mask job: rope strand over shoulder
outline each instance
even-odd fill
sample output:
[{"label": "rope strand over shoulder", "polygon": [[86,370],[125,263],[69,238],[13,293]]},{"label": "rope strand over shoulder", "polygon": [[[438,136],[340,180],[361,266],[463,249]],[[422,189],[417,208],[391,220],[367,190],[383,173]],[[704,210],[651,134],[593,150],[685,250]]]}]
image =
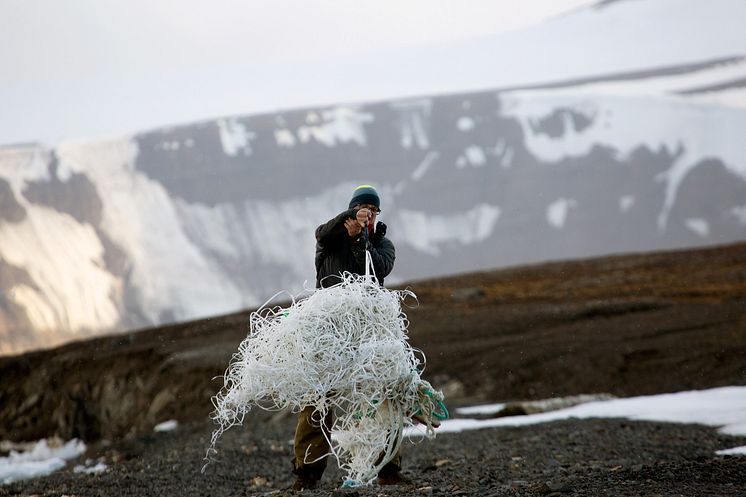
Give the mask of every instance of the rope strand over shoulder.
[{"label": "rope strand over shoulder", "polygon": [[[404,425],[411,424],[411,416],[416,413],[433,413],[443,397],[420,377],[425,364],[424,354],[407,343],[407,319],[400,306],[406,297],[417,297],[410,291],[390,291],[377,284],[374,277],[344,273],[340,284],[317,290],[304,300],[294,301],[290,307],[261,308],[250,316],[250,333],[240,346],[224,376],[224,387],[213,399],[215,410],[211,416],[218,425],[212,436],[206,459],[214,454],[216,442],[225,430],[242,423],[246,413],[254,406],[269,410],[291,409],[295,413],[311,405],[323,419],[330,410],[336,414],[330,442],[331,452],[346,475],[348,485],[368,484],[373,481],[381,467],[391,460],[401,445]],[[430,416],[424,416],[429,437],[435,435]]]}]

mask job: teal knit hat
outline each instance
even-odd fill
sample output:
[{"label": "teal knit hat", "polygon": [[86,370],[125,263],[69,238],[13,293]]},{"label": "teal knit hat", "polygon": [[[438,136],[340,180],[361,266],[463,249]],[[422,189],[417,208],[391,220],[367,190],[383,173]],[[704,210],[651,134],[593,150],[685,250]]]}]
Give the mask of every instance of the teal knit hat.
[{"label": "teal knit hat", "polygon": [[352,198],[349,204],[349,209],[358,204],[368,204],[373,205],[379,209],[380,209],[380,199],[378,194],[374,187],[370,185],[360,185],[354,190]]}]

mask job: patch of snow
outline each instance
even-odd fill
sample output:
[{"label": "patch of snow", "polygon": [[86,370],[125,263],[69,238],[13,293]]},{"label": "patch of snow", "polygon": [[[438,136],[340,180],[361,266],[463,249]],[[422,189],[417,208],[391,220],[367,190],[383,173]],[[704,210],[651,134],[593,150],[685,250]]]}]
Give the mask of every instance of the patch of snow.
[{"label": "patch of snow", "polygon": [[399,240],[425,253],[432,255],[438,255],[441,251],[439,245],[456,242],[464,245],[468,245],[482,241],[491,235],[502,211],[499,207],[487,204],[480,204],[465,212],[447,215],[433,215],[427,212],[402,209],[397,212],[400,229]]},{"label": "patch of snow", "polygon": [[411,99],[393,102],[388,105],[399,115],[397,125],[399,129],[401,138],[400,142],[402,147],[409,150],[414,145],[423,150],[429,148],[430,145],[426,123],[429,123],[432,105],[432,100],[427,98],[420,99]]},{"label": "patch of snow", "polygon": [[96,464],[92,466],[91,465],[93,461],[87,459],[85,465],[76,465],[73,469],[74,473],[79,474],[99,474],[104,472],[109,468],[104,462],[100,461]]},{"label": "patch of snow", "polygon": [[577,206],[577,202],[573,199],[559,198],[548,206],[546,210],[546,218],[550,225],[557,229],[561,229],[564,227],[569,209]]},{"label": "patch of snow", "polygon": [[311,124],[299,127],[296,133],[301,143],[307,143],[312,139],[328,147],[332,147],[339,143],[345,143],[354,142],[361,146],[367,146],[367,135],[365,129],[365,124],[374,121],[374,114],[360,111],[357,107],[345,106],[340,106],[323,111],[321,122],[317,123],[318,115],[314,113],[309,114],[317,117],[312,121],[307,118],[307,123],[311,122]]},{"label": "patch of snow", "polygon": [[466,416],[471,415],[491,415],[495,414],[505,408],[506,404],[504,403],[494,403],[492,404],[488,404],[473,406],[461,407],[456,409],[457,414]]},{"label": "patch of snow", "polygon": [[246,129],[246,126],[235,118],[223,119],[217,121],[221,143],[225,154],[231,156],[236,156],[241,152],[247,156],[252,154],[251,141],[255,138],[256,134]]},{"label": "patch of snow", "polygon": [[4,484],[50,474],[64,467],[67,460],[75,458],[85,452],[87,446],[76,438],[59,447],[51,446],[46,439],[37,442],[31,450],[24,452],[11,451],[8,457],[0,457],[0,483]]},{"label": "patch of snow", "polygon": [[473,119],[464,115],[457,120],[457,127],[460,131],[465,132],[470,130],[475,127],[475,123]]},{"label": "patch of snow", "polygon": [[61,182],[65,182],[69,181],[72,176],[73,172],[67,164],[63,162],[58,162],[56,169],[56,175],[57,179]]},{"label": "patch of snow", "polygon": [[15,149],[0,149],[0,176],[9,183],[16,197],[20,202],[22,195],[18,195],[25,189],[27,182],[36,181],[50,181],[50,176],[48,166],[50,158],[50,152],[45,149],[35,147],[32,149],[23,148]]},{"label": "patch of snow", "polygon": [[499,163],[501,167],[506,168],[511,167],[514,153],[513,147],[508,145],[503,137],[500,137],[494,147],[488,148],[484,151],[488,154],[493,155],[499,159]]},{"label": "patch of snow", "polygon": [[411,178],[414,181],[419,181],[424,175],[439,155],[438,151],[429,151],[423,160],[418,166],[412,173]]},{"label": "patch of snow", "polygon": [[498,157],[502,156],[505,151],[506,147],[506,142],[504,138],[500,137],[497,141],[494,147],[488,148],[488,152]]},{"label": "patch of snow", "polygon": [[690,218],[685,220],[686,227],[701,237],[706,238],[709,234],[710,230],[709,228],[709,224],[706,220],[699,218]]},{"label": "patch of snow", "polygon": [[284,147],[291,148],[295,146],[296,142],[295,136],[293,134],[289,129],[278,129],[274,131],[274,135],[276,143],[280,147]]},{"label": "patch of snow", "polygon": [[634,206],[636,199],[634,195],[626,195],[619,198],[619,211],[622,213],[626,213]]},{"label": "patch of snow", "polygon": [[[591,402],[556,411],[520,416],[514,416],[483,420],[469,419],[454,419],[443,421],[437,433],[456,432],[477,429],[500,427],[523,426],[569,419],[610,418],[623,418],[642,421],[680,423],[691,423],[717,427],[721,433],[739,436],[746,435],[746,389],[743,385],[704,390],[645,396]],[[405,430],[405,435],[418,436],[425,434],[421,427],[411,427]]]},{"label": "patch of snow", "polygon": [[716,451],[717,456],[718,455],[746,455],[746,446],[738,446],[740,447],[735,447],[733,448]]},{"label": "patch of snow", "polygon": [[165,421],[156,425],[153,430],[156,432],[166,432],[175,430],[178,426],[178,420],[171,420]]},{"label": "patch of snow", "polygon": [[481,147],[471,145],[464,150],[465,156],[471,165],[477,167],[482,166],[486,163],[486,159],[485,154]]}]

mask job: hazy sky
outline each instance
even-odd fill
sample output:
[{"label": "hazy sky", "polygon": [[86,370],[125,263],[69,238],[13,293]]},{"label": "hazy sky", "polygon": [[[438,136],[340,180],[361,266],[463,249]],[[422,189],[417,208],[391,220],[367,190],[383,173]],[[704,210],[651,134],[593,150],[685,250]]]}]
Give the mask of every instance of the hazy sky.
[{"label": "hazy sky", "polygon": [[199,119],[345,101],[378,99],[416,92],[416,87],[398,88],[396,78],[386,77],[386,67],[380,67],[381,84],[371,81],[370,72],[362,72],[357,80],[353,62],[365,63],[366,58],[415,49],[418,45],[465,40],[527,26],[597,0],[400,0],[352,1],[270,0],[264,1],[206,0],[3,0],[0,4],[0,144],[37,141],[53,144],[63,139],[117,135],[169,124],[177,124]]}]

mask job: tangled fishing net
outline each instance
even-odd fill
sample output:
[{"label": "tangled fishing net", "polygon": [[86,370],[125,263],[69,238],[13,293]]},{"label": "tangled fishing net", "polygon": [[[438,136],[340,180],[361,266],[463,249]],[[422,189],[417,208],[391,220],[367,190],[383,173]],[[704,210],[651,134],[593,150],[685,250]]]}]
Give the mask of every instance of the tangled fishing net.
[{"label": "tangled fishing net", "polygon": [[330,434],[324,433],[331,445],[331,454],[346,474],[346,485],[368,484],[400,448],[404,426],[412,423],[412,416],[425,423],[428,436],[433,437],[433,414],[442,412],[442,393],[434,391],[429,383],[420,377],[425,361],[424,354],[407,344],[407,319],[401,308],[402,299],[415,295],[409,291],[390,291],[380,286],[373,277],[344,273],[340,284],[317,290],[304,300],[294,301],[289,308],[264,308],[251,314],[249,335],[240,345],[224,377],[224,387],[213,399],[215,410],[212,416],[218,426],[213,434],[208,456],[215,452],[215,444],[226,429],[242,423],[246,413],[254,406],[269,410],[291,409],[294,413],[312,405],[322,420],[330,410],[336,415]]}]

